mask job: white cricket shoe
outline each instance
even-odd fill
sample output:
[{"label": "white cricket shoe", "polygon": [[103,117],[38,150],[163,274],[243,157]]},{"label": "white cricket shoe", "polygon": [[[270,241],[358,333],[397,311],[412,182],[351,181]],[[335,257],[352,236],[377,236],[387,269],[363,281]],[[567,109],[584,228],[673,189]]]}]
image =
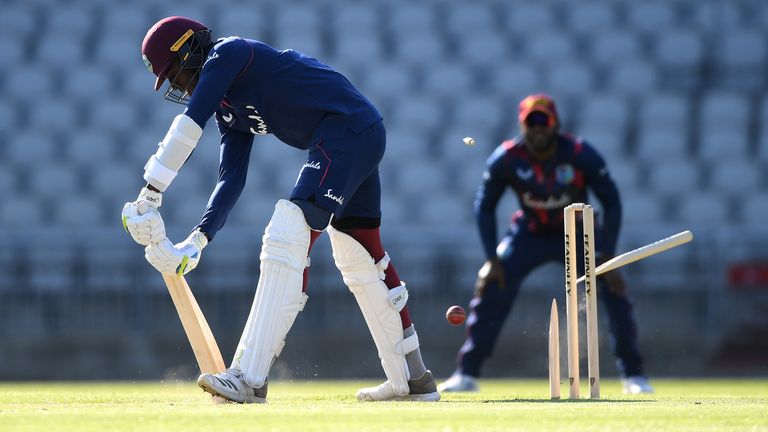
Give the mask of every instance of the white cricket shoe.
[{"label": "white cricket shoe", "polygon": [[476,378],[471,376],[458,373],[455,373],[437,387],[440,392],[475,392],[479,391]]},{"label": "white cricket shoe", "polygon": [[630,376],[622,379],[623,392],[626,394],[649,394],[654,393],[654,389],[650,384],[647,378],[643,376]]},{"label": "white cricket shoe", "polygon": [[242,377],[242,373],[239,369],[231,368],[224,372],[216,374],[205,373],[201,374],[197,381],[198,386],[214,396],[218,396],[230,401],[241,403],[266,403],[267,383],[261,388],[255,388],[247,384]]},{"label": "white cricket shoe", "polygon": [[360,389],[357,393],[357,400],[363,401],[440,401],[440,395],[437,391],[434,378],[428,369],[421,377],[408,381],[410,391],[409,394],[401,396],[396,394],[392,386],[388,380],[378,386]]}]

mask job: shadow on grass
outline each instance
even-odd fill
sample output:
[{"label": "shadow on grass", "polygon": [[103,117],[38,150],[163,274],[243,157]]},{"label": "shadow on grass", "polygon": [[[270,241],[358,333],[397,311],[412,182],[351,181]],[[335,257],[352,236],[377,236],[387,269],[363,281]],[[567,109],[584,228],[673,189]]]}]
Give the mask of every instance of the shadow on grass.
[{"label": "shadow on grass", "polygon": [[549,399],[517,398],[515,399],[481,400],[441,400],[440,403],[487,403],[491,404],[496,403],[543,403],[566,404],[571,404],[584,403],[589,404],[612,403],[639,403],[656,402],[656,400],[650,399],[566,399]]},{"label": "shadow on grass", "polygon": [[634,403],[655,402],[655,400],[651,400],[645,399],[646,400],[628,399],[527,399],[522,398],[518,399],[483,400],[481,403],[552,403],[561,404],[586,403],[590,404],[609,403]]}]

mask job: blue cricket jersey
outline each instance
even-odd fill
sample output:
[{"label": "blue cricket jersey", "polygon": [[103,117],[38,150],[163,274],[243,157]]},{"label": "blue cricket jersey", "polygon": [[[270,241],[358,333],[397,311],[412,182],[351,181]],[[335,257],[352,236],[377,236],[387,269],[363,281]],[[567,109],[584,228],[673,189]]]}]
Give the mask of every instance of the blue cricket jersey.
[{"label": "blue cricket jersey", "polygon": [[488,159],[485,173],[475,201],[475,212],[484,250],[489,259],[496,256],[497,230],[495,211],[500,198],[507,188],[512,189],[518,197],[520,209],[513,217],[513,224],[536,233],[563,235],[563,209],[571,203],[588,201],[587,189],[591,189],[602,205],[603,215],[602,235],[597,236],[596,253],[607,255],[614,255],[621,219],[621,204],[618,190],[608,171],[603,159],[593,147],[584,141],[566,134],[557,134],[555,156],[545,160],[539,160],[530,155],[520,138],[503,142]]},{"label": "blue cricket jersey", "polygon": [[211,196],[199,227],[211,240],[224,224],[227,216],[239,197],[245,184],[251,147],[255,135],[273,134],[284,143],[305,150],[318,141],[343,137],[348,130],[358,133],[381,119],[380,113],[343,75],[315,59],[292,50],[277,50],[259,41],[232,37],[219,40],[209,53],[185,113],[203,128],[214,112],[221,137],[221,155],[218,184]]}]

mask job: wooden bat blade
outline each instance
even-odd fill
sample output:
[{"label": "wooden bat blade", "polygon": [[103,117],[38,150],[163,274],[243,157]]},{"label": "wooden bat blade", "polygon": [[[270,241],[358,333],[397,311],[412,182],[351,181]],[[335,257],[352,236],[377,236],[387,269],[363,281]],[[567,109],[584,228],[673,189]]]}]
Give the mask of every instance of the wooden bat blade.
[{"label": "wooden bat blade", "polygon": [[[691,231],[687,230],[682,232],[628,252],[613,258],[599,266],[595,270],[595,274],[599,275],[634,262],[654,255],[689,242],[693,239],[693,235]],[[580,283],[584,281],[583,275],[576,283]]]},{"label": "wooden bat blade", "polygon": [[201,372],[206,373],[218,373],[225,370],[224,362],[218,346],[207,322],[184,277],[180,276],[162,274],[163,277],[194,353]]}]

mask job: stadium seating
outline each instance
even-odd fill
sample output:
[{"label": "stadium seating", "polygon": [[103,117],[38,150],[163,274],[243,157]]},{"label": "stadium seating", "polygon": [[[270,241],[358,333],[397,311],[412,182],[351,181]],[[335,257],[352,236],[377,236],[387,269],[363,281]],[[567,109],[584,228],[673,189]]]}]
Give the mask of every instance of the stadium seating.
[{"label": "stadium seating", "polygon": [[[761,223],[765,210],[765,170],[768,160],[767,34],[764,27],[768,4],[752,1],[557,1],[538,3],[484,1],[463,3],[386,1],[363,3],[332,0],[320,3],[268,1],[255,5],[229,0],[213,5],[141,1],[122,6],[98,0],[67,2],[11,0],[0,14],[0,32],[4,37],[0,109],[0,190],[14,198],[0,207],[0,224],[12,229],[113,227],[121,206],[141,188],[141,168],[182,106],[167,102],[151,88],[154,78],[140,61],[139,48],[146,29],[163,15],[184,14],[209,23],[217,37],[231,34],[262,39],[279,47],[300,50],[342,70],[383,112],[389,140],[382,171],[385,223],[422,229],[449,220],[470,230],[463,242],[475,244],[470,205],[488,155],[501,141],[516,134],[516,107],[520,97],[545,90],[557,97],[565,129],[584,137],[602,153],[623,193],[625,226],[668,227],[673,224],[706,228],[743,221],[747,228]],[[287,196],[306,155],[282,145],[272,136],[255,138],[246,194],[227,224],[250,229],[268,219],[275,199]],[[195,224],[217,178],[218,136],[211,120],[199,146],[170,193],[169,223]],[[89,192],[58,207],[51,199],[81,190]],[[475,136],[478,143],[473,149],[460,144],[463,136]],[[77,208],[88,208],[88,217],[80,219]]]}]

